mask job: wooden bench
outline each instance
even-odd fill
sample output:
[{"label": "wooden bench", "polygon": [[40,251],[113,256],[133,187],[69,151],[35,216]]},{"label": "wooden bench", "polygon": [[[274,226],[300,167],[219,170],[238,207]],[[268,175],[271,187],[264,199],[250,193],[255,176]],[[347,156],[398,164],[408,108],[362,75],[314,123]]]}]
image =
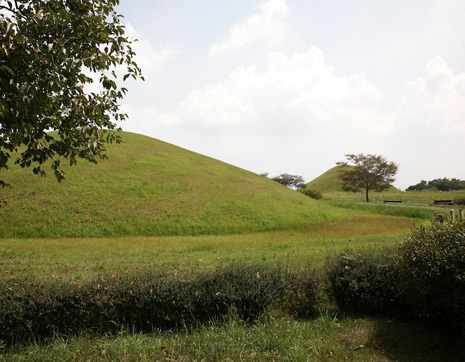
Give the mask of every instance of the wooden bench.
[{"label": "wooden bench", "polygon": [[382,202],[387,203],[394,203],[399,204],[404,202],[401,200],[385,200]]},{"label": "wooden bench", "polygon": [[434,200],[434,203],[432,204],[439,205],[452,205],[454,204],[452,200]]}]

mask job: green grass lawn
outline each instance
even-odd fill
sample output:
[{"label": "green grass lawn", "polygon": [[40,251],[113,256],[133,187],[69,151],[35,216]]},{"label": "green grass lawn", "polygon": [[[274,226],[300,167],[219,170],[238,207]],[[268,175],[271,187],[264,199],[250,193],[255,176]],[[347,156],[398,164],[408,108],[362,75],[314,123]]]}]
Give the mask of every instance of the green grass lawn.
[{"label": "green grass lawn", "polygon": [[328,222],[292,230],[236,235],[169,237],[124,237],[120,238],[22,239],[0,239],[0,278],[5,278],[30,275],[41,278],[61,278],[81,280],[94,277],[101,274],[132,273],[144,270],[152,270],[181,268],[200,269],[207,268],[230,262],[261,261],[299,265],[310,263],[320,267],[329,253],[336,253],[347,248],[389,247],[394,248],[415,223],[415,219],[380,215],[357,215],[347,220],[336,222]]}]

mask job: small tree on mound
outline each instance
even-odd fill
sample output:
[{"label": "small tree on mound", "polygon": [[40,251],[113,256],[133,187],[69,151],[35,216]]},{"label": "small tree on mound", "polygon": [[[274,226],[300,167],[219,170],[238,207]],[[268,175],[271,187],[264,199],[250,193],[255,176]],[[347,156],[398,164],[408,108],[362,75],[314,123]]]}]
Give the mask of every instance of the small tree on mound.
[{"label": "small tree on mound", "polygon": [[389,188],[391,183],[395,180],[394,175],[397,173],[398,167],[395,163],[388,161],[380,155],[351,154],[347,154],[346,157],[348,161],[343,162],[339,162],[336,164],[347,166],[349,162],[355,164],[351,168],[341,171],[340,178],[342,181],[342,188],[347,191],[357,192],[361,190],[365,190],[366,202],[369,202],[369,191],[373,190],[379,192],[383,191]]},{"label": "small tree on mound", "polygon": [[274,181],[275,181],[285,186],[298,190],[304,187],[305,186],[305,182],[302,176],[294,175],[284,173],[280,175],[272,178],[270,179]]}]

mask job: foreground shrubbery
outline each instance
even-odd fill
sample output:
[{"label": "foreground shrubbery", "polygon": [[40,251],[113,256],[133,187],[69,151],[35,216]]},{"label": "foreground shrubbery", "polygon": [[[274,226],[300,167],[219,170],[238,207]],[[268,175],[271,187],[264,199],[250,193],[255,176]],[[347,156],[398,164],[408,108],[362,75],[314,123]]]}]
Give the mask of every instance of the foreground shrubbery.
[{"label": "foreground shrubbery", "polygon": [[213,271],[190,275],[184,274],[147,274],[120,279],[112,278],[101,279],[85,285],[69,284],[61,282],[51,282],[45,285],[33,280],[19,280],[0,283],[0,338],[8,344],[51,337],[55,334],[73,334],[84,331],[107,332],[116,332],[121,330],[148,331],[192,326],[203,322],[231,317],[252,321],[257,318],[269,307],[276,305],[290,313],[301,315],[310,315],[317,310],[318,289],[319,281],[313,269],[299,270],[289,270],[278,266],[245,264],[222,267]]},{"label": "foreground shrubbery", "polygon": [[432,319],[460,330],[465,334],[465,222],[436,224],[430,227],[417,227],[400,247],[400,266],[409,303],[413,306],[418,314]]},{"label": "foreground shrubbery", "polygon": [[20,279],[0,282],[0,341],[9,344],[46,338],[59,334],[73,334],[85,332],[105,333],[125,330],[141,332],[189,327],[212,321],[221,322],[231,318],[252,322],[270,309],[297,316],[312,316],[321,307],[320,298],[324,286],[342,312],[404,314],[422,317],[465,334],[465,222],[452,224],[448,223],[416,228],[401,246],[397,253],[377,252],[346,252],[329,259],[325,267],[325,279],[321,278],[312,267],[291,269],[273,265],[233,264],[198,273],[148,273],[118,278],[113,276],[82,284],[52,280],[45,283],[32,279]]},{"label": "foreground shrubbery", "polygon": [[359,254],[355,252],[345,253],[329,260],[326,267],[326,272],[329,289],[329,293],[342,311],[362,313],[384,312],[393,313],[409,311],[415,317],[421,317],[465,334],[465,222],[453,223],[436,223],[428,227],[421,226],[413,230],[411,234],[402,244],[397,255],[387,254],[380,252]]},{"label": "foreground shrubbery", "polygon": [[344,252],[340,256],[329,259],[326,265],[326,270],[329,292],[341,310],[349,312],[364,313],[392,312],[402,308],[403,302],[403,288],[400,282],[400,272],[396,265],[396,257],[393,253],[383,252],[373,252],[361,254],[353,251],[351,252]]}]

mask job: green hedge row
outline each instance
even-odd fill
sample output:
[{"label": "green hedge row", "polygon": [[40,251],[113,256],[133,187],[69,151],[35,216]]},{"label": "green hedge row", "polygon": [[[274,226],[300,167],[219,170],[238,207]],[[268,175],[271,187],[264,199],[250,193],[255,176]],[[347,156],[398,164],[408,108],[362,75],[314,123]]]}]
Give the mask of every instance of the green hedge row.
[{"label": "green hedge row", "polygon": [[465,222],[447,223],[415,228],[396,253],[388,253],[381,251],[366,253],[346,252],[327,260],[324,277],[320,277],[314,268],[292,269],[272,265],[232,264],[201,273],[187,274],[145,274],[119,279],[110,277],[85,284],[73,284],[51,281],[44,284],[32,279],[0,281],[0,341],[9,344],[51,337],[56,334],[74,334],[84,332],[100,333],[127,330],[140,332],[188,327],[211,321],[220,321],[232,317],[253,321],[269,308],[274,308],[289,314],[300,316],[313,316],[319,308],[324,286],[341,311],[360,313],[409,313],[416,317],[420,316],[465,334]]},{"label": "green hedge row", "polygon": [[222,267],[212,271],[190,275],[184,274],[147,274],[121,279],[109,278],[81,285],[58,282],[42,284],[32,279],[0,282],[0,339],[9,344],[43,339],[59,334],[74,334],[82,332],[117,332],[123,330],[128,330],[140,332],[170,329],[195,325],[213,320],[221,321],[225,318],[233,317],[251,321],[257,318],[268,308],[274,305],[296,315],[313,315],[318,308],[319,282],[316,272],[310,268],[303,270],[290,270],[278,266],[241,264]]}]

